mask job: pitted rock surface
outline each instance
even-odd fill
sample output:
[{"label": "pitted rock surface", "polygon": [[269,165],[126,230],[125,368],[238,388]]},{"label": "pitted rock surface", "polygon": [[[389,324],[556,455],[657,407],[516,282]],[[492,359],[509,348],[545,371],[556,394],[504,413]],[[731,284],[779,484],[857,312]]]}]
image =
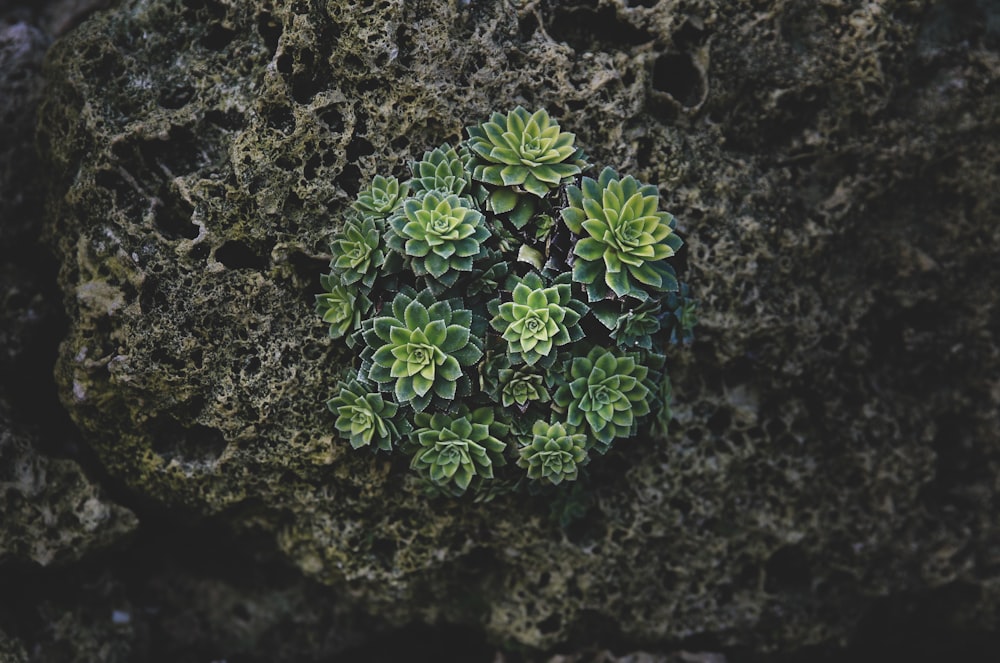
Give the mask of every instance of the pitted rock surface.
[{"label": "pitted rock surface", "polygon": [[[162,505],[226,518],[236,531],[264,532],[297,568],[388,620],[476,624],[498,641],[540,648],[606,637],[648,644],[701,635],[714,645],[764,650],[843,641],[879,600],[954,588],[941,613],[963,627],[988,627],[1000,598],[996,481],[1000,456],[998,263],[997,108],[1000,23],[990,2],[971,2],[969,12],[918,0],[749,3],[717,0],[413,2],[126,0],[78,28],[52,50],[39,138],[52,174],[49,236],[62,261],[60,280],[72,325],[57,369],[63,401],[111,474]],[[702,305],[696,344],[671,352],[675,422],[668,437],[618,443],[578,496],[586,513],[565,529],[552,522],[549,505],[523,494],[484,503],[423,497],[402,460],[354,452],[337,436],[323,402],[352,358],[311,311],[331,237],[358,189],[376,173],[403,174],[407,161],[462,134],[462,128],[515,105],[547,108],[594,160],[658,185],[689,246],[685,273]]]}]

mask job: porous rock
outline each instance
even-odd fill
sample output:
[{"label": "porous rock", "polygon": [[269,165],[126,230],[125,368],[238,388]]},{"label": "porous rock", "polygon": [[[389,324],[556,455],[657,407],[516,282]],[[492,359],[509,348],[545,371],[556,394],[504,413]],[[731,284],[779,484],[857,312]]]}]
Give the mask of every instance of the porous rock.
[{"label": "porous rock", "polygon": [[[476,624],[499,641],[537,647],[609,637],[661,643],[698,635],[715,645],[773,649],[844,641],[878,600],[958,586],[982,589],[963,603],[971,615],[997,582],[995,498],[1000,442],[996,291],[999,190],[995,187],[998,23],[991,3],[939,4],[914,0],[749,3],[717,0],[479,2],[158,0],[124,0],[118,8],[90,20],[53,49],[39,140],[53,173],[49,235],[62,260],[61,281],[71,322],[57,372],[65,404],[111,473],[150,498],[265,531],[300,569],[388,619]],[[397,174],[426,149],[460,138],[463,127],[516,104],[547,107],[595,161],[657,184],[687,243],[686,274],[702,304],[696,344],[671,353],[675,424],[665,441],[639,437],[600,459],[578,501],[586,514],[566,529],[553,522],[548,505],[530,496],[507,496],[486,504],[423,497],[401,459],[355,452],[336,436],[323,402],[351,357],[314,316],[311,304],[344,208],[374,173]]]},{"label": "porous rock", "polygon": [[36,109],[44,90],[40,64],[51,40],[45,32],[21,16],[31,18],[26,10],[0,16],[0,565],[45,566],[75,561],[92,551],[105,547],[131,531],[137,524],[134,514],[113,502],[73,459],[48,456],[46,452],[72,446],[64,442],[51,414],[59,407],[52,389],[51,366],[62,320],[56,287],[46,279],[45,268],[54,266],[39,245],[43,185],[32,140]]},{"label": "porous rock", "polygon": [[72,460],[48,457],[38,452],[32,442],[32,436],[19,431],[5,404],[0,404],[0,537],[0,564],[18,562],[44,566],[78,560],[87,553],[107,546],[133,530],[138,522],[131,511],[109,500],[102,490],[85,476],[80,466]]}]

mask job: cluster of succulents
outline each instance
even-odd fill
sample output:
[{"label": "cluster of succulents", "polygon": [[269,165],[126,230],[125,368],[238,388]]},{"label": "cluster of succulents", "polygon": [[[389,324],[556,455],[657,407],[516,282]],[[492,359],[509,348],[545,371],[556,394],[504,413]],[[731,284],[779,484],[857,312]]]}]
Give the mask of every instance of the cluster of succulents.
[{"label": "cluster of succulents", "polygon": [[360,193],[331,244],[330,273],[323,276],[316,306],[333,338],[342,338],[357,353],[357,363],[327,404],[336,417],[334,427],[353,447],[405,453],[430,490],[446,494],[495,494],[498,486],[553,485],[578,479],[593,456],[606,453],[617,439],[634,437],[645,423],[664,431],[670,396],[664,353],[668,343],[690,342],[695,304],[669,261],[681,247],[673,216],[660,210],[658,189],[606,168],[596,175],[574,140],[543,109],[532,114],[520,107],[468,129],[468,139],[456,147],[441,145],[410,165],[409,181],[378,176]]}]

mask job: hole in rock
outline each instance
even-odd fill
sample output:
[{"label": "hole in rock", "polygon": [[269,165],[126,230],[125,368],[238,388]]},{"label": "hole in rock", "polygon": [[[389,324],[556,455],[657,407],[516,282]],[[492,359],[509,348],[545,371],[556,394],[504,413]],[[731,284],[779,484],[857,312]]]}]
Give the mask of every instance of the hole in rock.
[{"label": "hole in rock", "polygon": [[291,54],[287,52],[284,52],[277,58],[276,65],[278,71],[283,74],[289,75],[293,70],[293,58]]},{"label": "hole in rock", "polygon": [[665,53],[658,58],[654,65],[652,84],[653,88],[667,93],[685,107],[694,107],[701,101],[705,89],[701,74],[690,55],[685,53]]},{"label": "hole in rock", "polygon": [[[166,139],[144,140],[137,145],[138,156],[143,167],[148,171],[145,175],[152,182],[162,182],[163,175],[179,176],[192,173],[202,165],[202,142],[198,139],[189,128],[178,126],[172,126]],[[119,150],[117,145],[114,153],[121,158],[127,169],[134,164],[133,159],[124,146]]]},{"label": "hole in rock", "polygon": [[360,168],[354,164],[347,164],[336,179],[337,184],[347,193],[351,196],[356,196],[360,190],[361,172]]},{"label": "hole in rock", "polygon": [[552,614],[538,624],[539,631],[543,634],[548,634],[558,632],[562,626],[562,620],[560,614]]},{"label": "hole in rock", "polygon": [[166,109],[170,110],[182,108],[193,98],[195,91],[191,86],[182,86],[175,88],[171,88],[163,90],[158,98],[158,105]]},{"label": "hole in rock", "polygon": [[215,250],[215,259],[230,269],[243,269],[262,270],[267,267],[268,261],[266,257],[257,254],[246,244],[240,241],[229,240]]},{"label": "hole in rock", "polygon": [[197,424],[185,427],[169,415],[159,415],[153,421],[149,432],[153,435],[152,448],[155,453],[167,459],[174,458],[187,461],[209,462],[217,460],[225,450],[227,444],[220,430]]},{"label": "hole in rock", "polygon": [[191,221],[194,209],[192,205],[178,196],[172,196],[166,198],[161,205],[157,205],[154,211],[154,221],[157,227],[167,239],[195,239],[199,233],[199,227]]},{"label": "hole in rock", "polygon": [[257,26],[258,32],[264,41],[265,46],[268,50],[272,58],[276,52],[283,30],[280,22],[274,18],[272,14],[265,12],[261,12],[257,18]]},{"label": "hole in rock", "polygon": [[359,136],[354,136],[348,145],[346,151],[346,156],[349,161],[353,162],[363,156],[372,155],[375,151],[374,146],[367,140]]},{"label": "hole in rock", "polygon": [[334,106],[329,106],[320,110],[318,113],[319,118],[325,123],[331,132],[336,133],[342,133],[345,125],[341,114]]},{"label": "hole in rock", "polygon": [[133,185],[124,179],[119,173],[108,170],[100,170],[95,175],[95,184],[114,193],[116,205],[124,210],[135,210],[143,208],[148,204],[147,199],[138,192]]},{"label": "hole in rock", "polygon": [[808,561],[804,552],[798,546],[785,546],[774,552],[765,563],[765,590],[771,593],[783,591],[807,588],[811,577]]},{"label": "hole in rock", "polygon": [[245,125],[243,116],[237,110],[224,110],[214,109],[206,112],[204,117],[206,121],[217,126],[222,129],[230,131],[234,131],[243,129]]},{"label": "hole in rock", "polygon": [[290,134],[294,132],[296,125],[295,117],[291,109],[287,107],[274,105],[265,111],[266,122],[269,127],[286,134]]},{"label": "hole in rock", "polygon": [[609,6],[597,9],[597,2],[592,1],[561,7],[556,10],[548,26],[547,32],[554,40],[564,42],[578,52],[593,51],[626,50],[652,40],[652,36],[647,32],[619,19],[614,8]]},{"label": "hole in rock", "polygon": [[201,40],[202,45],[206,48],[217,51],[225,49],[232,41],[236,34],[234,30],[229,29],[219,24],[212,24]]}]

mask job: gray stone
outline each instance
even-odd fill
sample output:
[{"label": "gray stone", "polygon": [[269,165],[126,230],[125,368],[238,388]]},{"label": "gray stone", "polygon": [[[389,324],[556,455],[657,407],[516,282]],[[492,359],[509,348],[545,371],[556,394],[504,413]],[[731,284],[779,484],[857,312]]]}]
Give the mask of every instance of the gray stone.
[{"label": "gray stone", "polygon": [[0,407],[0,532],[0,565],[12,562],[30,563],[45,566],[78,560],[91,551],[105,547],[135,529],[138,521],[131,511],[108,500],[103,491],[86,477],[78,464],[71,460],[47,457],[39,453],[32,444],[31,437],[18,431],[7,408]]},{"label": "gray stone", "polygon": [[[975,3],[975,16],[921,1],[756,3],[691,0],[572,2],[384,2],[361,9],[354,3],[131,0],[81,26],[53,49],[39,139],[52,179],[49,237],[63,262],[60,279],[71,324],[57,370],[63,401],[111,474],[151,499],[267,532],[297,568],[388,620],[479,625],[495,640],[542,648],[612,636],[647,644],[703,635],[717,645],[769,650],[844,642],[876,602],[963,585],[983,590],[975,599],[953,598],[956,616],[996,603],[998,529],[994,509],[1000,449],[996,290],[1000,287],[996,128],[998,41],[990,3]],[[670,356],[676,420],[668,439],[624,442],[595,467],[582,499],[586,514],[564,530],[552,521],[549,504],[524,494],[484,503],[424,498],[401,459],[354,452],[336,436],[323,402],[351,357],[311,312],[329,241],[359,186],[377,173],[402,173],[408,160],[513,104],[547,108],[596,161],[657,184],[689,245],[686,274],[702,304],[698,341]]]}]

